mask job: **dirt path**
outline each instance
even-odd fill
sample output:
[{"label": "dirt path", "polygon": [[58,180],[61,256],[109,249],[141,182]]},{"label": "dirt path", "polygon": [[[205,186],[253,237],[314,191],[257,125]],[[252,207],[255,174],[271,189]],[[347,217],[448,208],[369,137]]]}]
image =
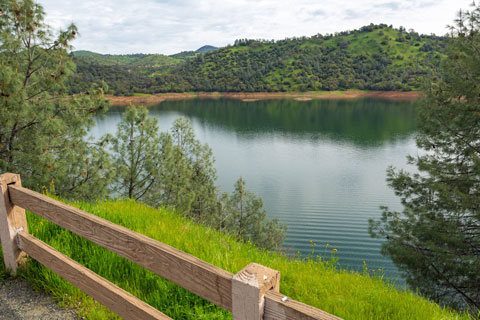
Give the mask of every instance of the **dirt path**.
[{"label": "dirt path", "polygon": [[53,320],[78,319],[72,310],[63,309],[58,306],[49,295],[33,291],[29,284],[25,280],[19,279],[13,279],[0,282],[0,320]]}]

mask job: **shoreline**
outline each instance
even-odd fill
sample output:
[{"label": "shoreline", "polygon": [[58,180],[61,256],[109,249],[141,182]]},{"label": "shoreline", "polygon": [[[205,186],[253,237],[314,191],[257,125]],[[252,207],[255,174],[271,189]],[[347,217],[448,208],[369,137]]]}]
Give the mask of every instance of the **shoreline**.
[{"label": "shoreline", "polygon": [[239,100],[247,102],[276,99],[292,99],[298,101],[309,101],[315,99],[343,99],[370,98],[397,101],[415,101],[421,97],[422,93],[418,91],[409,91],[405,92],[395,91],[372,91],[349,90],[345,91],[325,91],[303,92],[198,92],[176,93],[165,93],[145,95],[127,96],[121,96],[105,95],[107,99],[111,102],[113,106],[127,106],[131,104],[155,105],[167,100],[181,100],[198,98],[201,99],[217,99],[221,98]]}]

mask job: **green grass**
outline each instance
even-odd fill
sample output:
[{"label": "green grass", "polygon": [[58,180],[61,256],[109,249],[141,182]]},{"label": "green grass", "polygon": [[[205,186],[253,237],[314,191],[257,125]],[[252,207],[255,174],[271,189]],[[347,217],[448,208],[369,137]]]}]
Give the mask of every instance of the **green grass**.
[{"label": "green grass", "polygon": [[[339,270],[330,262],[318,260],[314,251],[312,257],[304,261],[289,258],[283,255],[259,250],[252,245],[236,242],[232,237],[193,223],[169,211],[153,209],[131,201],[109,201],[100,203],[74,203],[75,206],[113,222],[131,229],[174,247],[231,272],[235,273],[251,262],[256,262],[280,271],[281,275],[281,292],[290,297],[347,319],[469,319],[466,315],[445,309],[410,292],[397,290],[377,277]],[[230,319],[231,314],[138,266],[102,248],[32,214],[28,213],[29,232],[70,257],[123,288],[175,319]],[[54,294],[62,305],[76,308],[79,315],[89,319],[113,319],[117,318],[114,314],[35,261],[30,261],[26,269],[21,274],[37,288]],[[0,265],[0,275],[4,273],[4,266]]]}]

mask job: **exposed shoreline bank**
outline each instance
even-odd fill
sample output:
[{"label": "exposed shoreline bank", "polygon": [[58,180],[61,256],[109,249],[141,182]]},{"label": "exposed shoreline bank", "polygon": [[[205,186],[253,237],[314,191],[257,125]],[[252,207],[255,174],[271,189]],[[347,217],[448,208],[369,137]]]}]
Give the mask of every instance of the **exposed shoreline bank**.
[{"label": "exposed shoreline bank", "polygon": [[120,96],[106,95],[106,98],[112,102],[112,105],[119,106],[126,106],[131,104],[154,105],[167,100],[180,100],[197,98],[204,99],[209,99],[222,98],[240,100],[247,102],[260,100],[281,99],[293,99],[299,101],[309,101],[313,99],[351,99],[368,97],[372,98],[399,101],[413,101],[419,99],[423,94],[418,91],[401,92],[397,91],[371,91],[349,90],[347,91],[337,91],[293,92],[206,92],[172,93],[165,93],[148,95]]}]

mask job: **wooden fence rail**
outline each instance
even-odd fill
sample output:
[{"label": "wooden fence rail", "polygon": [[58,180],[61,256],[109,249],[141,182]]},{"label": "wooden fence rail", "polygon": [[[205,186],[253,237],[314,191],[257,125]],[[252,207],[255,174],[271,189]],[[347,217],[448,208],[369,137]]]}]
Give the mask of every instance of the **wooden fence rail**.
[{"label": "wooden fence rail", "polygon": [[19,264],[24,263],[26,254],[44,265],[125,319],[171,319],[164,314],[59,252],[28,233],[25,210],[36,214],[138,264],[213,303],[232,312],[234,320],[267,319],[291,319],[334,320],[339,318],[318,309],[290,299],[279,293],[280,272],[252,262],[235,275],[186,253],[86,212],[70,206],[33,191],[22,187],[19,175],[8,173],[0,175],[0,237],[6,267],[15,273]]}]

